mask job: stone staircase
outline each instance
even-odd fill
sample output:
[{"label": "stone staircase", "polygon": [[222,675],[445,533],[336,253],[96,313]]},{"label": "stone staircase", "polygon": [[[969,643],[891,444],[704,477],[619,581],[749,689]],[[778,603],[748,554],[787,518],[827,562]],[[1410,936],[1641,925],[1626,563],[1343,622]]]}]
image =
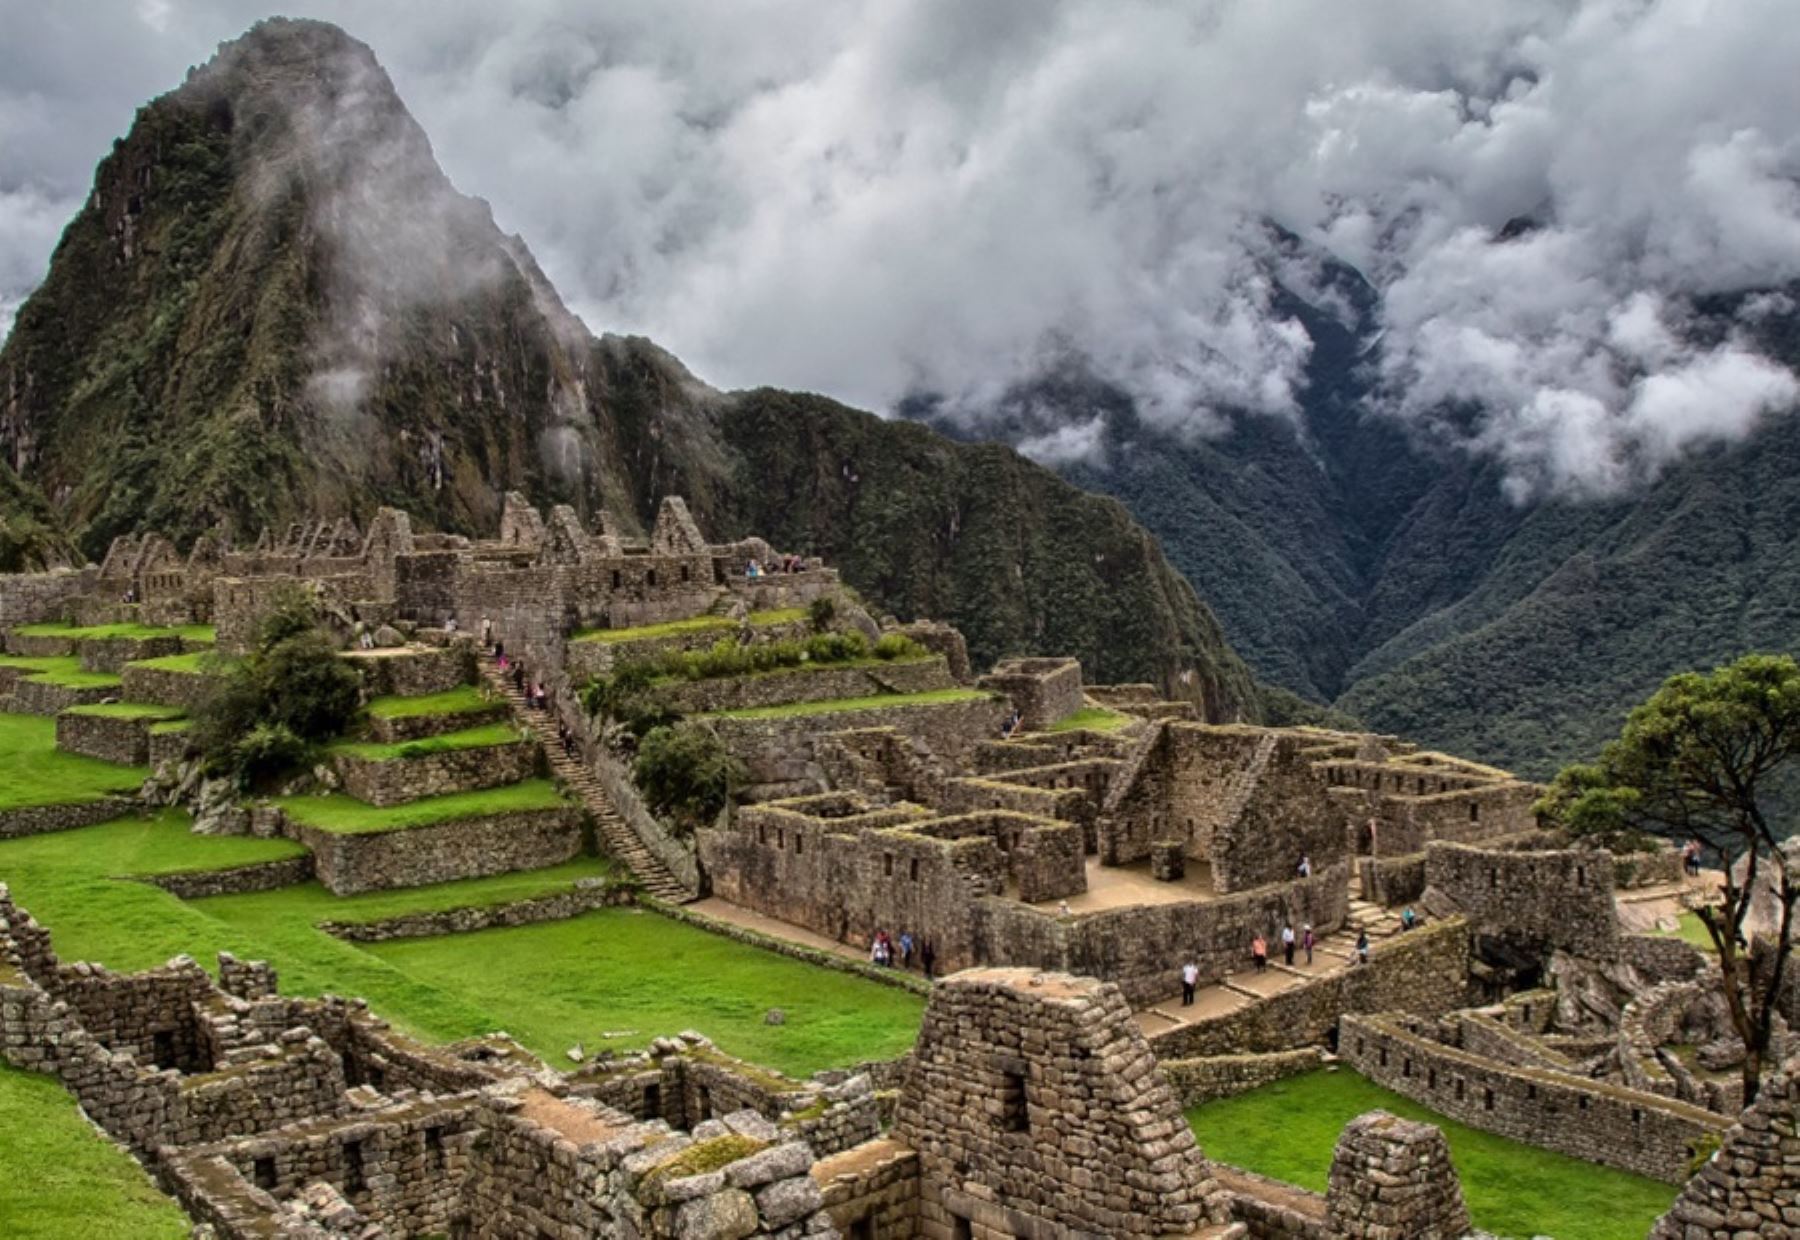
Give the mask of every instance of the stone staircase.
[{"label": "stone staircase", "polygon": [[617,810],[599,778],[582,762],[563,753],[554,717],[547,711],[532,708],[499,668],[484,657],[479,661],[484,682],[507,701],[515,717],[527,725],[543,747],[551,774],[557,782],[574,793],[593,817],[604,851],[624,865],[649,896],[671,903],[686,904],[698,899],[643,843]]}]

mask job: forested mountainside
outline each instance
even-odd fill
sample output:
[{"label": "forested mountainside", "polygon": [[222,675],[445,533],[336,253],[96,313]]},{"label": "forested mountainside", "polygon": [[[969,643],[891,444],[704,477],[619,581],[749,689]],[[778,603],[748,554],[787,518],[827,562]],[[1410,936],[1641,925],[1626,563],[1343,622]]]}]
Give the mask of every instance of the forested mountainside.
[{"label": "forested mountainside", "polygon": [[44,283],[24,305],[0,354],[0,569],[31,568],[102,550],[121,531],[155,527],[184,543],[216,525],[243,539],[301,516],[367,515],[389,503],[444,531],[491,533],[506,489],[646,523],[662,494],[683,493],[716,538],[758,533],[829,556],[875,606],[903,617],[938,615],[964,628],[980,661],[1024,650],[1078,653],[1101,680],[1148,679],[1203,701],[1212,718],[1260,717],[1262,695],[1205,606],[1118,502],[1085,493],[1005,448],[961,445],[815,397],[772,391],[716,393],[648,340],[594,336],[566,310],[520,239],[501,234],[485,204],[455,191],[369,48],[328,24],[273,19],[228,45],[177,89],[149,103],[97,170],[91,198],[67,227]]},{"label": "forested mountainside", "polygon": [[[1123,500],[1218,615],[1228,638],[1261,677],[1383,729],[1542,775],[1593,750],[1616,730],[1624,712],[1673,671],[1714,665],[1751,650],[1800,651],[1800,421],[1779,414],[1745,442],[1701,449],[1637,491],[1604,501],[1552,497],[1521,505],[1506,498],[1497,464],[1415,440],[1374,409],[1365,369],[1373,338],[1291,301],[1316,342],[1301,424],[1260,417],[1236,417],[1222,438],[1184,438],[1144,425],[1125,396],[1077,373],[1056,376],[1015,394],[974,430],[935,418],[950,432],[1022,442],[1064,422],[1105,414],[1106,428],[1097,453],[1059,466],[1066,478]],[[1800,367],[1800,312],[1791,291],[1755,328],[1766,354]],[[1701,306],[1695,331],[1722,331],[1734,321],[1734,301]],[[1340,268],[1336,281],[1352,306],[1366,306],[1373,293]]]}]

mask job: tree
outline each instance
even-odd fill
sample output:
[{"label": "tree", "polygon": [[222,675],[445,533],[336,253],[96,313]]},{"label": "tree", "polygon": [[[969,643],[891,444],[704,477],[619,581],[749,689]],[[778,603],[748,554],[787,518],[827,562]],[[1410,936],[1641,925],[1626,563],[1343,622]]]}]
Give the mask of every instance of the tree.
[{"label": "tree", "polygon": [[[1579,836],[1609,838],[1634,830],[1684,842],[1693,840],[1719,861],[1724,872],[1720,903],[1695,910],[1717,950],[1729,1017],[1746,1050],[1743,1078],[1745,1105],[1755,1099],[1769,1054],[1781,988],[1792,949],[1794,912],[1800,889],[1780,828],[1779,795],[1800,771],[1800,669],[1791,656],[1751,655],[1706,674],[1684,673],[1672,677],[1629,716],[1619,737],[1605,746],[1597,764],[1571,766],[1559,774],[1538,808]],[[1765,879],[1776,895],[1777,925],[1760,967],[1742,932],[1753,894]]]},{"label": "tree", "polygon": [[652,810],[667,817],[682,834],[690,833],[695,827],[709,825],[726,805],[733,785],[743,778],[742,768],[715,733],[700,724],[685,722],[670,726],[656,726],[643,737],[634,767],[634,779]]}]

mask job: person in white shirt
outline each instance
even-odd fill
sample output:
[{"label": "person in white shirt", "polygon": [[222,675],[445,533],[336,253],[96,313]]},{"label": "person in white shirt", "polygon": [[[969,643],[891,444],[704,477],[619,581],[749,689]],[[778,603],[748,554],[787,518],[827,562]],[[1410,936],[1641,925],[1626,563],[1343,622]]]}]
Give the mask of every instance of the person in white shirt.
[{"label": "person in white shirt", "polygon": [[1181,972],[1182,982],[1182,1006],[1191,1006],[1194,1002],[1198,976],[1198,966],[1190,959],[1182,968]]}]

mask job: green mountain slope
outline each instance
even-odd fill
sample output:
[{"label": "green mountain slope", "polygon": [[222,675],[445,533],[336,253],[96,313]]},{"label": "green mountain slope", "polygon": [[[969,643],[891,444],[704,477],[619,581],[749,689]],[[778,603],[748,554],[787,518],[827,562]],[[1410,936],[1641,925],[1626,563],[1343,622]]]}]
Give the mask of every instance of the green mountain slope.
[{"label": "green mountain slope", "polygon": [[139,113],[131,131],[98,166],[93,193],[58,245],[47,280],[22,308],[0,355],[0,461],[55,504],[52,511],[0,490],[0,515],[53,524],[14,558],[33,564],[65,533],[93,557],[119,532],[150,526],[185,542],[217,524],[243,538],[303,516],[368,515],[380,504],[403,506],[423,523],[454,532],[491,532],[505,490],[647,523],[661,495],[682,492],[719,538],[759,533],[830,555],[874,605],[904,618],[934,613],[963,627],[978,661],[1023,651],[1071,651],[1106,679],[1154,679],[1220,718],[1258,715],[1261,696],[1209,612],[1120,505],[1093,497],[1005,449],[966,447],[817,398],[770,391],[719,394],[647,340],[593,336],[563,306],[520,240],[501,234],[485,205],[454,190],[369,49],[325,23],[265,21]]}]

